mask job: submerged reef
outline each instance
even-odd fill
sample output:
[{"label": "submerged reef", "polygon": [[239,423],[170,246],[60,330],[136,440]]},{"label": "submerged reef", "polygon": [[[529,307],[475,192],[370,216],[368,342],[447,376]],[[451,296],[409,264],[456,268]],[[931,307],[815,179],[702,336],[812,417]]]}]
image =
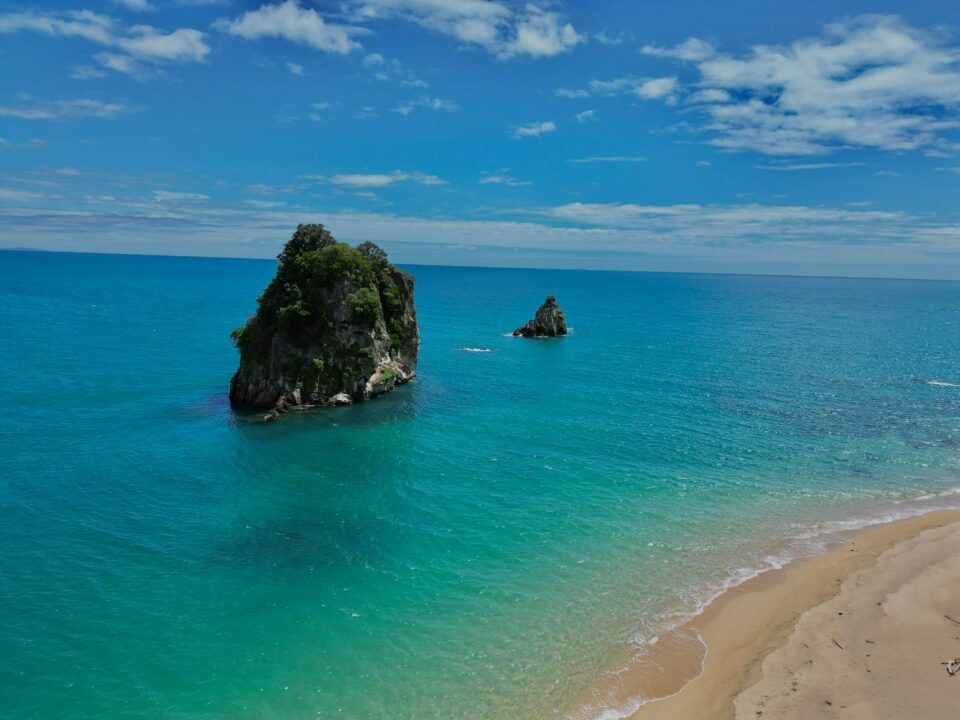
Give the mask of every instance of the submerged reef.
[{"label": "submerged reef", "polygon": [[550,337],[567,335],[567,327],[565,317],[561,308],[557,305],[555,296],[549,295],[536,312],[535,317],[522,326],[517,328],[513,332],[513,336],[534,337]]},{"label": "submerged reef", "polygon": [[321,224],[299,225],[279,256],[276,275],[258,299],[258,311],[231,335],[240,353],[240,366],[230,382],[230,401],[233,406],[271,410],[264,419],[273,419],[290,409],[351,404],[385,393],[414,378],[420,342],[414,299],[414,277],[389,263],[385,251],[367,241],[355,247],[337,241]]}]

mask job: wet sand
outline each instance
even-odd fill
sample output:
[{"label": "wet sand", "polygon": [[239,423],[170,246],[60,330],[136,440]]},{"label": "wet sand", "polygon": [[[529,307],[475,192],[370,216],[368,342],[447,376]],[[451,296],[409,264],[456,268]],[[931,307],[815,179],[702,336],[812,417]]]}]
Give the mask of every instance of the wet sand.
[{"label": "wet sand", "polygon": [[948,614],[960,622],[960,511],[941,511],[868,529],[822,554],[763,574],[725,593],[676,633],[666,637],[609,682],[617,686],[598,690],[607,697],[661,697],[638,708],[627,717],[638,720],[854,718],[952,718],[960,704],[960,674],[951,678],[942,662],[960,656],[960,624],[943,617]]}]

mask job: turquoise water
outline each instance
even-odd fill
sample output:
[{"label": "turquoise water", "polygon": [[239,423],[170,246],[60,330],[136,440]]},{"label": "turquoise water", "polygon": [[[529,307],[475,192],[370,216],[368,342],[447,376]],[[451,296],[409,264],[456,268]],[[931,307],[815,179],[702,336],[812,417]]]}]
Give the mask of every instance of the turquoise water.
[{"label": "turquoise water", "polygon": [[[274,269],[272,262],[0,252],[0,363],[6,402],[0,421],[0,653],[0,691],[4,718],[204,718],[508,719],[588,717],[601,709],[577,703],[639,643],[691,613],[726,583],[814,547],[826,531],[955,502],[960,455],[960,283],[413,267],[423,342],[418,381],[361,406],[293,415],[266,425],[230,411],[225,390],[237,360],[228,333],[243,322]],[[562,340],[524,341],[502,335],[529,317],[548,292],[557,295],[575,334]]]}]

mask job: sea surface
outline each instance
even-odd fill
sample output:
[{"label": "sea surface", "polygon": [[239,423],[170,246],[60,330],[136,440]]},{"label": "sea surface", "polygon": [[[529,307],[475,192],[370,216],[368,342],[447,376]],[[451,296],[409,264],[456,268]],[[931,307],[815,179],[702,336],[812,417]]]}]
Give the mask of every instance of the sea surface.
[{"label": "sea surface", "polygon": [[[4,401],[0,424],[0,713],[7,720],[54,718],[449,720],[541,720],[616,716],[624,709],[583,702],[596,682],[648,641],[687,617],[725,586],[821,546],[837,530],[960,502],[960,283],[915,281],[413,267],[423,344],[417,381],[361,406],[294,414],[271,424],[231,411],[225,391],[238,359],[228,335],[250,315],[275,266],[269,261],[4,252],[0,254],[0,364]],[[564,339],[526,341],[504,335],[528,319],[547,294],[556,294],[574,332]]]}]

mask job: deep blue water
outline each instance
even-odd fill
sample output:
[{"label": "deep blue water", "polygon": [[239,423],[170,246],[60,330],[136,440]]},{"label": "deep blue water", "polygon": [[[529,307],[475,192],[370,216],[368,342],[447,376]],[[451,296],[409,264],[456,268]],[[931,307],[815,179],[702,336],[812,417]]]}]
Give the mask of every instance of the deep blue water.
[{"label": "deep blue water", "polygon": [[[1,252],[0,262],[0,368],[7,403],[0,419],[0,691],[4,718],[187,718],[514,719],[563,717],[633,646],[693,610],[726,582],[805,550],[832,529],[955,502],[960,456],[960,284],[940,282],[413,267],[423,343],[418,381],[359,407],[299,413],[267,425],[230,411],[225,390],[237,360],[228,333],[244,321],[275,268],[269,261]],[[528,342],[503,335],[529,318],[546,294],[556,294],[575,333],[567,338]]]}]

